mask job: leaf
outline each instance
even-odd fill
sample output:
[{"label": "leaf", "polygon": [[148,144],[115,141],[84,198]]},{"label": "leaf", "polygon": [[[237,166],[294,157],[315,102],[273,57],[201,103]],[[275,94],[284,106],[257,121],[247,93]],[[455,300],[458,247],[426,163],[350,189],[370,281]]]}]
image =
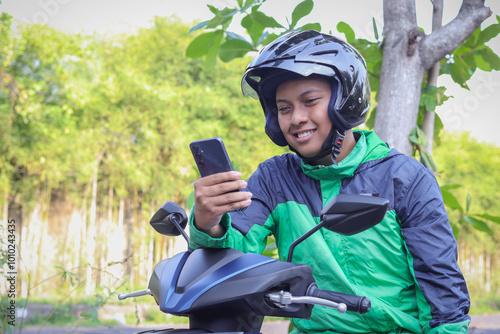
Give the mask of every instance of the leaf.
[{"label": "leaf", "polygon": [[231,23],[233,16],[239,12],[237,9],[232,9],[227,7],[222,10],[218,10],[214,13],[215,17],[210,20],[207,24],[206,28],[215,28],[219,26],[220,25],[224,27],[227,27]]},{"label": "leaf", "polygon": [[420,106],[424,106],[427,111],[435,111],[435,109],[438,104],[438,99],[437,95],[438,91],[438,88],[434,86],[425,86],[421,91]]},{"label": "leaf", "polygon": [[377,26],[376,21],[374,17],[372,17],[372,23],[374,31],[375,39],[378,41],[380,37],[379,35]]},{"label": "leaf", "polygon": [[207,5],[207,6],[211,12],[215,15],[216,15],[220,12],[219,11],[215,6],[211,5]]},{"label": "leaf", "polygon": [[472,73],[469,72],[469,67],[463,60],[460,56],[455,56],[454,59],[455,59],[455,63],[454,64],[450,64],[450,73],[453,80],[453,81],[457,83],[464,88],[470,90],[466,82],[470,79]]},{"label": "leaf", "polygon": [[483,219],[485,219],[497,224],[500,224],[500,217],[498,216],[494,216],[487,214],[476,214],[475,217],[479,217]]},{"label": "leaf", "polygon": [[255,4],[253,3],[257,0],[246,0],[245,3],[245,7],[249,6],[253,4]]},{"label": "leaf", "polygon": [[192,58],[198,58],[203,56],[207,54],[212,46],[216,41],[219,34],[220,36],[220,31],[213,31],[211,32],[205,33],[196,37],[188,46],[186,50],[186,56]]},{"label": "leaf", "polygon": [[470,216],[465,216],[463,219],[471,226],[475,229],[480,231],[485,232],[491,235],[493,235],[493,232],[485,222],[483,221]]},{"label": "leaf", "polygon": [[228,62],[235,58],[239,57],[243,57],[247,52],[254,50],[253,45],[245,41],[238,39],[229,39],[219,47],[219,56],[223,62]]},{"label": "leaf", "polygon": [[290,29],[294,29],[299,20],[310,13],[312,10],[314,5],[312,0],[304,0],[295,7],[292,13],[292,21],[290,27]]},{"label": "leaf", "polygon": [[424,106],[427,111],[435,111],[436,106],[439,106],[449,99],[449,96],[445,95],[446,87],[442,86],[438,87],[432,86],[427,86],[421,89],[421,93],[420,106]]},{"label": "leaf", "polygon": [[471,49],[475,48],[477,45],[478,38],[480,34],[482,28],[478,27],[463,43],[463,45]]},{"label": "leaf", "polygon": [[466,212],[468,213],[470,210],[471,202],[471,198],[470,194],[467,194],[466,201]]},{"label": "leaf", "polygon": [[478,45],[484,44],[500,34],[500,24],[493,24],[483,29],[485,30],[481,31],[478,37],[477,44]]},{"label": "leaf", "polygon": [[247,15],[241,20],[241,24],[246,30],[248,34],[251,38],[254,45],[258,45],[258,42],[261,38],[265,29],[265,27],[261,24],[252,19],[251,15]]},{"label": "leaf", "polygon": [[202,22],[201,22],[197,24],[190,29],[188,33],[189,34],[197,30],[206,28],[207,25],[209,21],[207,20]]},{"label": "leaf", "polygon": [[458,224],[453,224],[450,222],[452,229],[455,239],[457,239],[458,238],[460,229],[459,228],[457,225]]},{"label": "leaf", "polygon": [[260,11],[256,11],[251,14],[251,15],[253,19],[261,24],[266,27],[273,28],[285,28],[280,24],[273,18],[267,15]]},{"label": "leaf", "polygon": [[206,67],[209,71],[214,69],[216,64],[217,57],[219,46],[223,36],[223,31],[221,30],[217,30],[219,31],[216,31],[215,37],[212,44],[209,49],[205,60]]},{"label": "leaf", "polygon": [[340,33],[344,33],[344,34],[346,37],[347,42],[351,43],[351,42],[355,40],[355,33],[351,26],[346,23],[342,21],[337,24],[337,29]]},{"label": "leaf", "polygon": [[480,53],[482,57],[489,65],[493,70],[500,70],[500,57],[492,51],[490,47],[486,47],[482,49],[481,48]]},{"label": "leaf", "polygon": [[460,212],[464,212],[463,208],[461,206],[455,196],[446,190],[441,187],[441,191],[445,205],[454,210],[459,210]]},{"label": "leaf", "polygon": [[481,50],[476,50],[478,51],[474,53],[474,59],[476,63],[477,67],[483,71],[488,72],[492,71],[492,69],[489,63],[485,60],[481,54]]},{"label": "leaf", "polygon": [[441,142],[439,134],[444,127],[444,125],[440,117],[436,112],[435,114],[434,133],[434,144],[436,145],[440,145]]},{"label": "leaf", "polygon": [[444,185],[440,186],[441,190],[450,190],[457,189],[462,187],[462,185],[458,184],[446,184],[448,185]]},{"label": "leaf", "polygon": [[420,145],[419,139],[417,133],[417,127],[413,128],[409,136],[409,139],[412,144],[416,145]]},{"label": "leaf", "polygon": [[317,31],[321,31],[321,24],[319,23],[310,23],[305,25],[300,28],[301,31],[313,30]]}]

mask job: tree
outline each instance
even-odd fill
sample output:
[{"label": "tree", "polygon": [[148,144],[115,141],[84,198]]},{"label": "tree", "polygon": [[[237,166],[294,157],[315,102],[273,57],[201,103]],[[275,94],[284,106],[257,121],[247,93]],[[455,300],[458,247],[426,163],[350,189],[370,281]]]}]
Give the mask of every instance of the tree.
[{"label": "tree", "polygon": [[384,54],[380,78],[377,112],[374,128],[381,138],[402,152],[408,155],[412,153],[412,146],[408,138],[412,130],[417,124],[422,83],[425,73],[429,70],[446,55],[451,53],[475,31],[485,19],[491,15],[490,9],[484,6],[484,0],[464,0],[457,17],[445,26],[434,31],[427,36],[417,27],[415,1],[411,0],[384,0]]},{"label": "tree", "polygon": [[[479,27],[484,20],[491,15],[490,9],[484,6],[484,0],[463,0],[461,8],[456,18],[443,27],[437,27],[433,32],[426,35],[417,26],[415,0],[385,0],[383,8],[384,14],[384,33],[380,37],[374,25],[376,41],[356,39],[353,31],[347,23],[340,22],[337,28],[365,57],[371,75],[370,79],[372,90],[378,94],[378,102],[374,119],[368,121],[382,139],[405,154],[411,155],[414,143],[424,155],[426,136],[416,127],[422,123],[422,117],[418,115],[421,106],[432,112],[437,104],[446,100],[443,88],[429,87],[422,90],[422,85],[426,72],[447,55],[455,52],[456,64],[450,64],[441,60],[441,73],[451,74],[453,79],[467,89],[466,82],[478,67],[484,70],[500,70],[500,58],[484,44],[500,32],[500,22],[481,31]],[[311,12],[314,4],[312,0],[305,0],[296,6],[286,27],[258,9],[266,0],[237,0],[233,7],[227,7],[221,10],[208,5],[215,17],[193,27],[191,31],[202,29],[209,31],[196,37],[185,51],[187,55],[194,58],[204,56],[208,66],[213,66],[217,56],[224,61],[244,56],[249,52],[257,50],[279,36],[293,30],[322,29],[318,23],[298,26],[299,20]],[[245,28],[250,40],[229,30],[230,23],[237,14],[241,17],[241,26]],[[428,134],[436,132],[432,121]],[[433,1],[436,9],[440,8],[440,1]],[[435,19],[439,26],[439,19]],[[470,35],[473,40],[467,39]]]}]

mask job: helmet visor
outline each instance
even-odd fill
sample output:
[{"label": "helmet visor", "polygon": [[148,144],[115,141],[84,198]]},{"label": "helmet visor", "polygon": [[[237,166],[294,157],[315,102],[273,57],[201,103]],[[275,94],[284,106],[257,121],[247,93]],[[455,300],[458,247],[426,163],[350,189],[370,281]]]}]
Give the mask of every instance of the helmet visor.
[{"label": "helmet visor", "polygon": [[[248,69],[242,80],[242,91],[244,95],[248,95],[258,100],[259,96],[257,91],[260,84],[277,70],[282,70],[294,73],[306,78],[311,75],[322,75],[328,77],[332,77],[336,75],[334,70],[331,67],[311,62],[296,62],[291,59],[283,61],[284,60],[270,62],[269,64],[260,65],[259,68]],[[273,92],[263,92],[268,94]]]}]

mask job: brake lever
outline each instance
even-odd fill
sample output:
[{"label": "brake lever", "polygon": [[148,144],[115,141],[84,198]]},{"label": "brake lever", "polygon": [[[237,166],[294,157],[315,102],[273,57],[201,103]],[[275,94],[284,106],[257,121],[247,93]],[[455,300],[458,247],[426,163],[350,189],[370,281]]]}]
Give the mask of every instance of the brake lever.
[{"label": "brake lever", "polygon": [[324,306],[337,309],[340,313],[344,313],[348,310],[346,304],[342,303],[338,303],[320,298],[307,296],[299,296],[295,297],[289,292],[285,291],[281,291],[276,293],[270,293],[265,296],[277,306],[281,308],[285,308],[291,304],[310,304]]}]

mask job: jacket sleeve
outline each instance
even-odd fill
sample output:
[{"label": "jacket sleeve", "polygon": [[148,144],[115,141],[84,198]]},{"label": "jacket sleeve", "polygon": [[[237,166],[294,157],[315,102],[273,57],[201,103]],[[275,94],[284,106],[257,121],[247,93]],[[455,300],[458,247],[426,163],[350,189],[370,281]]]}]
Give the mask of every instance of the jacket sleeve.
[{"label": "jacket sleeve", "polygon": [[432,172],[426,168],[421,167],[416,170],[414,179],[404,186],[399,193],[396,204],[396,210],[401,223],[401,228],[408,252],[410,266],[413,271],[417,286],[417,299],[420,312],[420,322],[426,333],[466,333],[470,319],[468,313],[470,306],[470,301],[466,283],[457,262],[457,245],[447,216],[439,186]]}]

